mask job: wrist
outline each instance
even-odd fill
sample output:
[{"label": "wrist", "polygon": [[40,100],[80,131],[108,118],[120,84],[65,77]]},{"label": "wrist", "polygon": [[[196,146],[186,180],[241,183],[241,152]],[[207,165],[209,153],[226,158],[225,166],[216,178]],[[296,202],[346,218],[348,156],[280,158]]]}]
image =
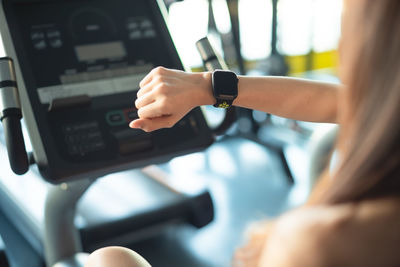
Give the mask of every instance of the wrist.
[{"label": "wrist", "polygon": [[199,105],[212,105],[215,103],[215,99],[213,95],[212,88],[212,72],[204,72],[199,74],[201,82],[200,83],[198,99],[199,101]]}]

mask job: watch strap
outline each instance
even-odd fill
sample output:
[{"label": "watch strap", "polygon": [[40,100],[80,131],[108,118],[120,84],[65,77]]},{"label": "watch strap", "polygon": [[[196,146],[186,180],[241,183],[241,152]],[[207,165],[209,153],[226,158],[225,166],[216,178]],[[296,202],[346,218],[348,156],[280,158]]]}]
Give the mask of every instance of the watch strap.
[{"label": "watch strap", "polygon": [[218,108],[222,108],[226,109],[230,107],[231,105],[232,107],[233,101],[233,100],[218,99],[217,97],[216,102],[213,106]]}]

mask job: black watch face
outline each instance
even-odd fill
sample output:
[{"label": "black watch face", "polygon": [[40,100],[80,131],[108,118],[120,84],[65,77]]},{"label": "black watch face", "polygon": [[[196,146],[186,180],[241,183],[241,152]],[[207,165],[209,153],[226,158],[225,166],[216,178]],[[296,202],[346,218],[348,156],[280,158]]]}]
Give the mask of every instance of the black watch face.
[{"label": "black watch face", "polygon": [[238,93],[238,80],[236,74],[232,72],[228,71],[215,71],[213,74],[213,83],[214,93],[216,97],[232,96],[236,97]]}]

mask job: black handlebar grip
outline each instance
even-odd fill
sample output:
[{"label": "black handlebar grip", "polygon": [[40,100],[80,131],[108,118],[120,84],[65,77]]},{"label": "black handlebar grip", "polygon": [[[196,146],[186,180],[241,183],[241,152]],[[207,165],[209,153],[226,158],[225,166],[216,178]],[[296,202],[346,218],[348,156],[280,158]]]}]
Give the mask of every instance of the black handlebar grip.
[{"label": "black handlebar grip", "polygon": [[20,109],[15,108],[11,108],[13,109],[8,109],[3,112],[3,116],[2,121],[4,130],[4,134],[7,148],[10,165],[13,172],[19,175],[25,174],[29,170],[29,165],[28,158],[22,133],[21,123],[20,121],[22,117]]}]

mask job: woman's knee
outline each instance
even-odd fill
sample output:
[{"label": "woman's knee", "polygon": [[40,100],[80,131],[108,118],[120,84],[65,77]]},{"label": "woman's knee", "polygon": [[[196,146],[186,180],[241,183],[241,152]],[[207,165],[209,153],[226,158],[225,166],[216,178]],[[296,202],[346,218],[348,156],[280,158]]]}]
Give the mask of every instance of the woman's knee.
[{"label": "woman's knee", "polygon": [[108,267],[112,266],[125,267],[150,267],[151,265],[141,256],[137,253],[129,249],[122,247],[106,247],[97,250],[92,253],[89,257],[85,267]]}]

